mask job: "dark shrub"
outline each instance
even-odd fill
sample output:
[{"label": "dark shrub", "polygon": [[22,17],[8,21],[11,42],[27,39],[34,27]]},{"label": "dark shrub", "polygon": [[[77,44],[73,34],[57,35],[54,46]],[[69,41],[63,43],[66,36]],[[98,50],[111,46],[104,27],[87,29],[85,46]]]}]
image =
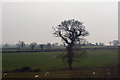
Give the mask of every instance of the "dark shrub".
[{"label": "dark shrub", "polygon": [[23,68],[16,69],[13,71],[11,72],[39,72],[41,70],[38,68],[33,70],[29,67],[21,67]]},{"label": "dark shrub", "polygon": [[30,72],[31,70],[31,68],[29,67],[22,67],[21,71],[24,72]]}]

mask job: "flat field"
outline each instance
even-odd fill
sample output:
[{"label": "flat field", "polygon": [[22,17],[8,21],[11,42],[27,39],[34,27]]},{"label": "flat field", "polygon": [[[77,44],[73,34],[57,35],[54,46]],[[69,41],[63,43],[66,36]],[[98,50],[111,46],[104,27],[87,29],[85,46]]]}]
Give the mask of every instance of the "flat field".
[{"label": "flat field", "polygon": [[[96,77],[100,78],[109,77],[118,77],[117,69],[118,61],[118,50],[116,49],[98,49],[94,50],[90,49],[92,50],[87,50],[87,52],[85,56],[84,57],[76,58],[80,60],[80,62],[73,62],[72,67],[73,65],[73,71],[69,71],[68,69],[68,65],[67,63],[63,63],[62,59],[56,56],[62,52],[42,52],[18,53],[6,53],[2,54],[3,66],[3,72],[8,72],[9,75],[5,78],[34,78],[35,73],[36,74],[38,74],[42,77],[40,78],[69,78],[74,77],[87,78]],[[30,67],[31,70],[39,69],[39,71],[37,72],[13,72],[17,69],[20,69],[24,67]],[[50,72],[50,75],[46,77],[44,75],[45,72]],[[96,74],[94,75],[91,73],[96,72]],[[107,73],[109,72],[110,74]]]}]

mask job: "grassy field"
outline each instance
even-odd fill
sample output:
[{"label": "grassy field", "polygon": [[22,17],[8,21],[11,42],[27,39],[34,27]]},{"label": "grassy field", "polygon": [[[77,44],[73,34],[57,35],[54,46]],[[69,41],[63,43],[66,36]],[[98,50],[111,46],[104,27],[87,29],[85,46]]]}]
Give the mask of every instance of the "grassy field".
[{"label": "grassy field", "polygon": [[[38,69],[41,71],[37,72],[20,72],[14,73],[16,72],[10,72],[8,78],[29,78],[27,77],[31,78],[36,74],[40,74],[42,78],[44,78],[44,74],[47,70],[48,71],[52,74],[47,78],[53,77],[51,78],[57,78],[57,77],[61,78],[80,77],[99,77],[108,77],[107,74],[107,69],[109,68],[111,73],[111,77],[116,77],[117,75],[117,71],[118,57],[118,53],[117,49],[102,49],[100,50],[87,50],[87,54],[83,57],[82,57],[78,59],[82,62],[74,62],[73,65],[74,70],[72,71],[67,70],[68,65],[63,63],[61,59],[56,58],[56,55],[61,53],[59,52],[43,52],[25,53],[5,53],[2,55],[3,61],[3,72],[10,71],[14,71],[14,70],[19,68],[19,69],[23,67],[30,67],[32,69]],[[94,71],[98,73],[96,75],[92,75],[92,71],[93,73]],[[74,75],[75,74],[77,75]]]}]

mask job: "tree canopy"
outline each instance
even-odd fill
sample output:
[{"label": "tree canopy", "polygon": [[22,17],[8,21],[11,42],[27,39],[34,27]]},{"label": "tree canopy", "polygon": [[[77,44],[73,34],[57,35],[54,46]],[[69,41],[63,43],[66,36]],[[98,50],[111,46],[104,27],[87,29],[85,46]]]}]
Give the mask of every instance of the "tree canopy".
[{"label": "tree canopy", "polygon": [[86,36],[89,34],[88,31],[85,30],[85,26],[82,24],[84,23],[77,20],[71,19],[73,20],[65,20],[62,22],[56,27],[54,27],[54,33],[57,37],[61,37],[63,41],[64,41],[68,44],[74,43],[75,41],[79,39],[79,37]]}]

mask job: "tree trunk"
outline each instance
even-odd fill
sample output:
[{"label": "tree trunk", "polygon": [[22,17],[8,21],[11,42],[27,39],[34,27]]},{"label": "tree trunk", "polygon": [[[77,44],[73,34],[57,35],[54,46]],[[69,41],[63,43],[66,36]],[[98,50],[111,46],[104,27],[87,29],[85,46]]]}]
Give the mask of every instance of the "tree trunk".
[{"label": "tree trunk", "polygon": [[73,70],[72,67],[72,63],[69,63],[69,69],[72,70]]},{"label": "tree trunk", "polygon": [[73,48],[72,50],[73,46],[72,45],[68,45],[67,50],[67,54],[68,60],[67,60],[69,67],[70,70],[72,70],[72,66],[73,58],[73,52],[72,54]]}]

